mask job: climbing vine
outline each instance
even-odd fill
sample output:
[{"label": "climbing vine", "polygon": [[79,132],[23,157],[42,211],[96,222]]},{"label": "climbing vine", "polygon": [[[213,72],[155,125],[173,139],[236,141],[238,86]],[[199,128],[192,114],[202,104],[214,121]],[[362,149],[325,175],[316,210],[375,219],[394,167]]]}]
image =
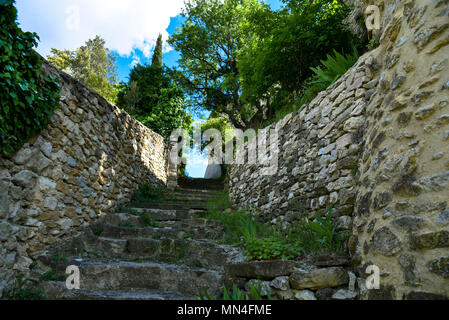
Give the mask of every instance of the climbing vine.
[{"label": "climbing vine", "polygon": [[17,10],[14,5],[15,0],[0,0],[0,55],[0,153],[7,155],[19,149],[27,139],[47,126],[50,116],[59,104],[59,84],[54,76],[44,77],[42,73],[42,59],[33,49],[37,44],[38,37],[37,33],[24,32],[17,26]]}]

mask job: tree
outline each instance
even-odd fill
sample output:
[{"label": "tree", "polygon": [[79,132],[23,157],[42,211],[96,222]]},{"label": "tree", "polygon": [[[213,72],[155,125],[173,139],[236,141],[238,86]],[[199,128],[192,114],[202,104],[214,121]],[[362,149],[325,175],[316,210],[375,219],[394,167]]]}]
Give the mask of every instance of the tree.
[{"label": "tree", "polygon": [[[237,66],[238,57],[241,50],[250,43],[257,41],[257,34],[252,30],[253,20],[271,14],[268,6],[256,0],[193,0],[186,3],[182,14],[186,19],[182,27],[169,38],[169,43],[181,53],[179,78],[178,80],[185,89],[189,97],[189,104],[194,107],[201,107],[221,113],[226,113],[234,126],[238,128],[246,128],[249,124],[249,120],[245,115],[247,105],[241,98],[241,84],[240,73]],[[257,114],[261,114],[263,106],[256,106],[258,110]]]},{"label": "tree", "polygon": [[162,36],[163,35],[159,34],[156,44],[156,46],[153,54],[152,63],[153,66],[157,66],[162,67],[163,63],[163,47]]},{"label": "tree", "polygon": [[246,50],[240,57],[238,66],[242,74],[243,98],[253,103],[269,95],[275,98],[273,102],[275,109],[280,104],[284,103],[283,97],[296,93],[302,89],[306,80],[313,75],[311,68],[320,65],[320,60],[326,59],[326,55],[334,50],[348,54],[353,52],[353,46],[361,45],[360,40],[352,34],[343,22],[349,12],[349,8],[344,4],[343,0],[283,0],[286,6],[281,10],[276,18],[276,26],[270,35]]},{"label": "tree", "polygon": [[128,84],[121,83],[119,86],[118,101],[118,105],[137,119],[143,123],[147,127],[160,134],[165,138],[169,138],[172,131],[181,127],[190,130],[193,120],[186,111],[184,92],[173,80],[170,70],[162,65],[162,37],[159,36],[153,56],[151,65],[145,65],[137,64],[130,72]]},{"label": "tree", "polygon": [[47,60],[58,68],[70,74],[88,87],[96,91],[112,103],[116,103],[117,95],[117,91],[116,86],[117,82],[116,69],[116,57],[110,50],[105,47],[105,41],[97,35],[94,39],[90,39],[82,46],[75,51],[52,49],[51,55],[47,56]]}]

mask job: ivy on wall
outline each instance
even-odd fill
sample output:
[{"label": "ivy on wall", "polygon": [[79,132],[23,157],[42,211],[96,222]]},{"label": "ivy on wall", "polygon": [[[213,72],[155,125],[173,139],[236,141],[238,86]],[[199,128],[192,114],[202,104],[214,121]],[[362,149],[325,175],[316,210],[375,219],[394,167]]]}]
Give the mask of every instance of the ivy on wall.
[{"label": "ivy on wall", "polygon": [[39,132],[47,126],[50,116],[59,104],[59,84],[55,77],[43,77],[42,72],[42,59],[33,49],[37,44],[38,37],[36,33],[24,32],[17,26],[17,11],[14,5],[15,0],[0,0],[0,119],[0,153],[7,155],[17,150],[33,135]]}]

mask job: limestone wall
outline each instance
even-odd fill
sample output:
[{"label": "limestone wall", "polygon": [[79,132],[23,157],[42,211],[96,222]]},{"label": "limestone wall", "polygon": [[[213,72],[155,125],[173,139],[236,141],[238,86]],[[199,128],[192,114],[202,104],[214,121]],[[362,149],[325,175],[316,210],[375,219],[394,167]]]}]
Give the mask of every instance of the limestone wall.
[{"label": "limestone wall", "polygon": [[364,5],[377,4],[381,10],[380,46],[371,53],[377,69],[376,76],[379,80],[375,93],[366,108],[367,122],[364,138],[365,146],[359,163],[360,175],[354,215],[354,237],[350,240],[354,260],[363,264],[376,264],[381,270],[382,276],[381,280],[382,290],[369,292],[368,298],[382,297],[399,299],[406,298],[435,298],[434,293],[449,297],[449,81],[449,2],[440,0],[390,1],[365,1]]},{"label": "limestone wall", "polygon": [[405,299],[449,297],[449,51],[449,4],[447,0],[373,0],[357,1],[363,11],[367,5],[379,5],[381,16],[381,29],[370,36],[380,41],[380,46],[361,57],[355,66],[338,82],[320,94],[308,105],[277,123],[280,136],[279,170],[274,176],[262,176],[260,167],[247,165],[231,167],[229,171],[230,196],[237,207],[245,207],[276,223],[294,220],[300,211],[290,204],[291,200],[300,202],[309,215],[321,214],[330,207],[335,208],[339,229],[352,228],[352,235],[347,244],[360,278],[365,278],[365,266],[373,264],[381,269],[381,289],[362,291],[362,298]]},{"label": "limestone wall", "polygon": [[279,142],[278,170],[276,174],[263,176],[263,165],[232,165],[229,171],[230,196],[234,204],[240,207],[247,207],[251,211],[256,212],[267,220],[291,221],[298,217],[298,211],[304,210],[310,215],[323,214],[332,207],[334,216],[347,216],[339,220],[348,222],[352,213],[356,190],[356,179],[358,155],[361,141],[360,130],[364,123],[364,113],[367,102],[377,84],[377,80],[371,80],[372,75],[365,65],[365,60],[363,56],[350,71],[325,91],[321,92],[312,102],[304,106],[298,111],[288,115],[274,126],[278,130]]},{"label": "limestone wall", "polygon": [[128,201],[140,182],[156,185],[165,185],[167,181],[167,148],[164,139],[144,126],[139,122],[69,76],[48,65],[44,65],[44,72],[59,76],[61,84],[61,99],[60,108],[56,110],[47,129],[26,143],[18,152],[7,158],[0,158],[0,293],[11,282],[14,273],[25,272],[35,256],[49,246],[63,239],[77,234],[81,229],[107,212]]}]

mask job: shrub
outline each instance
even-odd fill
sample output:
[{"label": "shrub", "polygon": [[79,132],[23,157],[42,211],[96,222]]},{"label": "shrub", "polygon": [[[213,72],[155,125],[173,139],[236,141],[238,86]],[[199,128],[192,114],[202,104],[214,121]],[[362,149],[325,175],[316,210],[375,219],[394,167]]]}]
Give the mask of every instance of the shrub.
[{"label": "shrub", "polygon": [[147,184],[144,184],[140,185],[137,191],[133,194],[132,199],[133,202],[154,202],[160,200],[163,194],[164,190],[163,190],[159,188],[155,188]]},{"label": "shrub", "polygon": [[30,137],[46,127],[50,116],[59,104],[59,85],[55,77],[42,77],[42,59],[33,49],[37,44],[38,37],[36,33],[24,32],[16,24],[17,12],[13,0],[5,0],[0,2],[0,57],[0,84],[1,88],[0,95],[0,153],[7,155],[19,149]]}]

